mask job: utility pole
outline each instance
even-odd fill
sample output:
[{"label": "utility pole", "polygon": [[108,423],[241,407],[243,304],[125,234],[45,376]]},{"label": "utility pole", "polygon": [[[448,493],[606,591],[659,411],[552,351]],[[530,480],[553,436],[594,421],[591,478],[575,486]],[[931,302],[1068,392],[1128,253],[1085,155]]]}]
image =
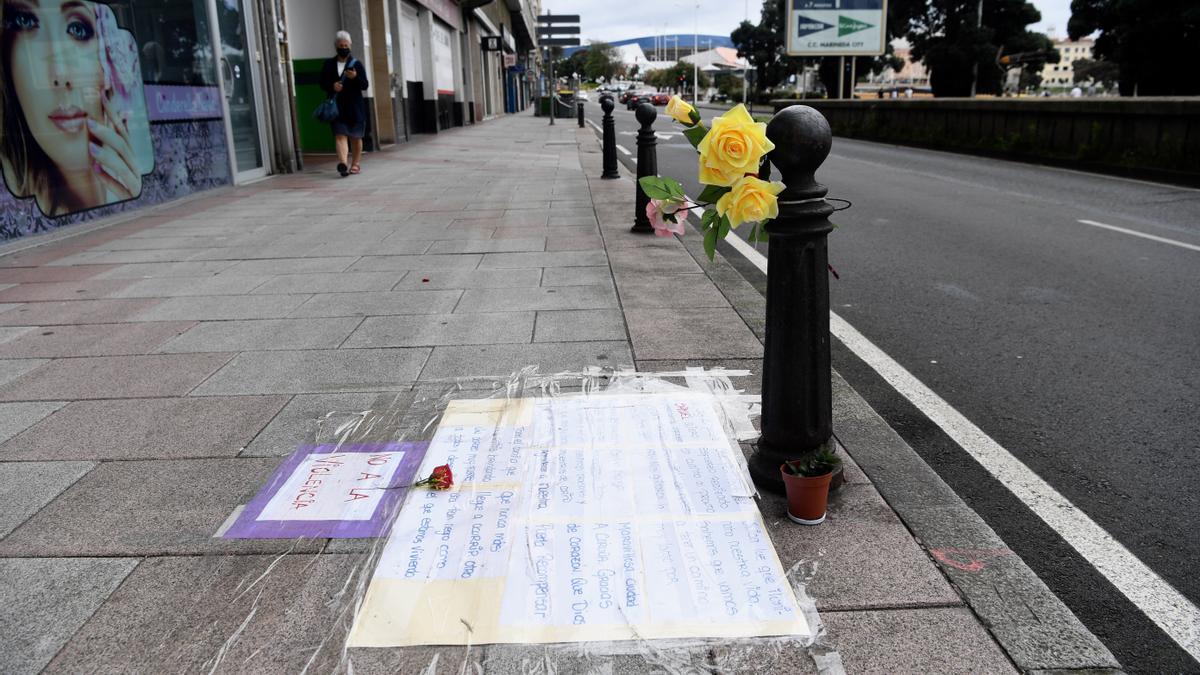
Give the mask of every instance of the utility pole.
[{"label": "utility pole", "polygon": [[693,60],[694,67],[693,90],[693,106],[698,106],[698,21],[700,6],[700,0],[696,1],[696,9],[694,29]]},{"label": "utility pole", "polygon": [[[977,60],[973,65],[973,76],[970,95],[972,99],[976,96],[979,67]],[[977,28],[982,28],[983,4],[983,0],[979,0],[977,7]]]}]

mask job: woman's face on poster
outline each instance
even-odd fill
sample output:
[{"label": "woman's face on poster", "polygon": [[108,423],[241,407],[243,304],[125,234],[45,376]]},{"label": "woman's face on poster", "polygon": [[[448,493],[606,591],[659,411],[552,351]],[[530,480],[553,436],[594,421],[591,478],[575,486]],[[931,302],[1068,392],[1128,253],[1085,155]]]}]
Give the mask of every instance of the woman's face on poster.
[{"label": "woman's face on poster", "polygon": [[88,118],[103,123],[101,98],[104,87],[95,9],[91,3],[77,0],[4,0],[4,29],[12,44],[9,67],[16,96],[33,137],[45,154],[64,172],[90,170]]}]

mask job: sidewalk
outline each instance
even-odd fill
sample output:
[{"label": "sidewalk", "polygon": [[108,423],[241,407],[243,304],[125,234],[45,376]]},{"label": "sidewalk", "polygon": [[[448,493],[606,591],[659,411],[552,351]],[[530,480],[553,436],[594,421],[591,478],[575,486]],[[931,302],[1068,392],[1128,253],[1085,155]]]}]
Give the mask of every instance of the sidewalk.
[{"label": "sidewalk", "polygon": [[[640,371],[677,371],[686,365],[750,369],[753,394],[761,364],[762,297],[722,260],[700,263],[699,240],[632,236],[632,180],[601,181],[599,148],[591,131],[524,115],[510,116],[365,158],[362,175],[340,180],[328,165],[205,196],[35,247],[23,240],[0,248],[0,555],[0,672],[324,672],[353,665],[354,672],[585,672],[600,663],[616,672],[647,672],[663,666],[643,652],[598,659],[582,650],[478,646],[341,651],[349,616],[342,595],[369,574],[354,546],[332,540],[231,540],[212,537],[234,508],[250,499],[294,446],[311,439],[315,421],[326,413],[395,404],[456,377],[503,376],[534,364],[544,373],[632,365]],[[782,499],[765,495],[760,504],[785,570],[800,562],[827,633],[812,652],[770,641],[759,648],[671,647],[698,671],[793,673],[843,665],[847,672],[984,672],[1117,666],[1085,630],[996,547],[974,571],[983,549],[916,541],[913,523],[961,519],[952,492],[921,503],[933,479],[917,470],[898,474],[904,445],[845,383],[835,376],[835,429],[851,461],[825,524],[809,529],[786,521]],[[983,568],[1024,584],[1002,588],[987,578],[988,602],[973,594]]]}]

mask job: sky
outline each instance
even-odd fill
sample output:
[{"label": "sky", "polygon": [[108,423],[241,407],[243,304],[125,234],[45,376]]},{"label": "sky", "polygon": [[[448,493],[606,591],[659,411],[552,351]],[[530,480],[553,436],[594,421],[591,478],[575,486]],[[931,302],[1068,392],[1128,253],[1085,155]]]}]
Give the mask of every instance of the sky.
[{"label": "sky", "polygon": [[[697,27],[697,0],[542,0],[543,12],[581,15],[581,36],[585,44],[590,40],[614,41],[656,34],[692,33]],[[700,0],[698,33],[729,35],[749,13],[751,21],[757,23],[762,0]],[[1070,0],[1030,0],[1042,13],[1042,21],[1032,26],[1033,30],[1044,32],[1053,27],[1058,37],[1064,36],[1070,13]]]}]

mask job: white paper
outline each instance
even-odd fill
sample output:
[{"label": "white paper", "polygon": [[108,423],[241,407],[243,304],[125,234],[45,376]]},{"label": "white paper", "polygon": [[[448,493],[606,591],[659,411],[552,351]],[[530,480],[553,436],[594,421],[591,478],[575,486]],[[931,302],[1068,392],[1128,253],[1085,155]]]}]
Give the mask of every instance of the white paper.
[{"label": "white paper", "polygon": [[373,515],[403,457],[404,452],[381,452],[377,453],[349,453],[313,454],[303,459],[263,509],[256,521],[303,520],[369,520]]}]

